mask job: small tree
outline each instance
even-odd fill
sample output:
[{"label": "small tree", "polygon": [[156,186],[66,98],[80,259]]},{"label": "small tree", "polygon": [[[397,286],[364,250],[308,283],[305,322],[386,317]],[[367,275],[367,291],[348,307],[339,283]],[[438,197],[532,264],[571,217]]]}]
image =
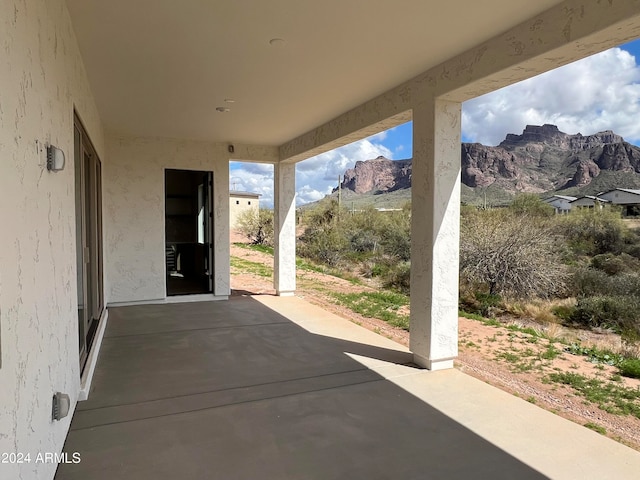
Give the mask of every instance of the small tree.
[{"label": "small tree", "polygon": [[273,246],[274,240],[274,214],[272,210],[264,209],[257,211],[248,210],[240,214],[237,221],[237,230],[241,233],[254,244],[261,245]]},{"label": "small tree", "polygon": [[535,217],[552,217],[555,213],[553,207],[540,199],[537,195],[525,193],[523,194],[517,195],[509,207],[512,212],[517,215],[527,215]]},{"label": "small tree", "polygon": [[547,297],[563,291],[565,287],[566,270],[558,258],[558,248],[559,240],[548,222],[525,215],[516,215],[507,211],[484,211],[463,217],[461,228],[460,274],[462,280],[473,286],[484,286],[490,295],[509,295],[520,298],[525,297]]},{"label": "small tree", "polygon": [[304,233],[300,238],[299,253],[304,256],[334,267],[339,265],[349,253],[350,243],[342,221],[346,216],[346,210],[340,208],[337,201],[331,200],[327,202],[321,202],[313,209],[305,213],[304,221],[305,225]]}]

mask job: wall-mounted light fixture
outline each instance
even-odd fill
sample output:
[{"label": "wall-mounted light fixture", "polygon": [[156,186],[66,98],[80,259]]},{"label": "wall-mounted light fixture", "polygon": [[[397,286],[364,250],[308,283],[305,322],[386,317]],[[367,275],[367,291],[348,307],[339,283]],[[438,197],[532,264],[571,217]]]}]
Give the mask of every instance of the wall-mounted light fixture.
[{"label": "wall-mounted light fixture", "polygon": [[234,145],[230,144],[229,146],[228,144],[228,152],[230,153],[234,153]]},{"label": "wall-mounted light fixture", "polygon": [[69,412],[70,408],[70,399],[69,395],[60,392],[56,392],[53,397],[52,414],[52,419],[58,421],[67,416]]},{"label": "wall-mounted light fixture", "polygon": [[47,170],[56,172],[63,170],[65,165],[65,155],[63,151],[57,147],[50,145],[47,148]]}]

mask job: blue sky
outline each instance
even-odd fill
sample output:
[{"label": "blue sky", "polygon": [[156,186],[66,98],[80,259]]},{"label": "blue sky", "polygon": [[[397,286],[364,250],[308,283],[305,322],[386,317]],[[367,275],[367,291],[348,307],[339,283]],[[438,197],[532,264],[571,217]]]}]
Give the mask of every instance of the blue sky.
[{"label": "blue sky", "polygon": [[[558,126],[560,130],[570,134],[580,133],[587,135],[604,130],[613,130],[630,142],[640,146],[640,39],[508,87],[465,102],[462,111],[462,138],[464,142],[478,142],[488,145],[497,145],[509,133],[521,133],[525,125],[550,123]],[[375,158],[381,155],[394,160],[412,158],[412,124],[407,123],[368,138],[298,163],[296,169],[297,204],[302,204],[321,199],[337,185],[338,176],[357,161]],[[230,188],[262,193],[262,205],[270,208],[273,204],[273,167],[269,165],[232,162],[230,168]]]}]

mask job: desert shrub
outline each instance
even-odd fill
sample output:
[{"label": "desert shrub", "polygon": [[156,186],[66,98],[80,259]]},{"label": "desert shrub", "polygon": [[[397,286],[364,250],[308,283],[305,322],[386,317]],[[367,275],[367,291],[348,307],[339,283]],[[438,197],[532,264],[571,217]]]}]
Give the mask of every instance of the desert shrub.
[{"label": "desert shrub", "polygon": [[552,217],[555,213],[555,209],[550,205],[541,200],[536,194],[521,194],[516,196],[512,203],[509,205],[509,209],[516,215],[527,215],[537,217]]},{"label": "desert shrub", "polygon": [[338,266],[342,263],[361,263],[360,268],[367,276],[384,275],[389,268],[383,265],[393,265],[410,259],[410,211],[407,207],[401,212],[387,213],[379,212],[372,207],[366,208],[362,211],[352,213],[338,206],[337,202],[327,202],[304,214],[305,231],[300,238],[299,254],[333,266]]},{"label": "desert shrub", "polygon": [[633,244],[625,246],[625,253],[635,258],[640,259],[640,244]]},{"label": "desert shrub", "polygon": [[640,297],[640,273],[634,272],[629,272],[611,276],[603,271],[592,268],[583,268],[575,269],[570,283],[572,290],[572,294],[578,297],[582,297],[603,295],[607,296],[614,295],[620,295]]},{"label": "desert shrub", "polygon": [[601,294],[608,294],[608,288],[609,276],[603,271],[587,267],[582,267],[575,270],[569,283],[572,294],[578,297],[591,296]]},{"label": "desert shrub", "polygon": [[342,231],[335,228],[325,228],[323,229],[314,229],[305,231],[299,250],[301,255],[318,261],[332,267],[338,267],[346,257],[349,251],[349,241]]},{"label": "desert shrub", "polygon": [[575,306],[565,305],[557,305],[552,308],[552,313],[558,318],[562,320],[570,320],[573,315],[575,310]]},{"label": "desert shrub", "polygon": [[307,257],[332,267],[338,267],[344,260],[350,251],[350,242],[341,219],[348,214],[345,210],[340,208],[337,201],[332,201],[321,204],[305,214],[305,223],[306,227],[300,239],[299,250],[300,255]]},{"label": "desert shrub", "polygon": [[621,375],[631,378],[635,378],[640,379],[640,359],[636,358],[627,358],[622,360],[618,366]]},{"label": "desert shrub", "polygon": [[583,255],[595,255],[609,253],[619,254],[624,246],[624,240],[628,230],[621,218],[619,210],[611,208],[603,209],[582,209],[572,210],[570,214],[561,216],[558,222],[560,232],[567,240],[576,254]]},{"label": "desert shrub", "polygon": [[623,253],[620,255],[614,255],[610,253],[593,256],[591,263],[593,268],[603,271],[608,275],[616,275],[625,272],[637,269],[637,260],[629,255]]},{"label": "desert shrub", "polygon": [[500,211],[484,211],[463,217],[461,224],[460,271],[462,281],[486,290],[490,295],[508,295],[516,298],[531,297],[546,297],[558,294],[565,290],[566,268],[560,261],[558,253],[560,240],[555,233],[550,223],[542,219]]},{"label": "desert shrub", "polygon": [[600,296],[585,297],[578,300],[576,307],[570,318],[571,321],[587,327],[610,328],[628,337],[633,337],[640,334],[640,321],[639,317],[640,307],[640,297],[617,295],[602,295]]},{"label": "desert shrub", "polygon": [[390,257],[402,261],[409,261],[411,257],[411,226],[410,205],[404,207],[402,212],[392,214],[387,216],[388,221],[385,229],[381,233],[381,242],[384,249],[384,253]]},{"label": "desert shrub", "polygon": [[409,294],[410,288],[410,262],[405,261],[392,265],[386,272],[383,277],[383,283],[385,287],[394,289],[402,293]]},{"label": "desert shrub", "polygon": [[320,204],[311,210],[305,213],[304,218],[304,222],[307,228],[322,227],[335,224],[341,216],[346,214],[345,210],[341,209],[337,201],[331,199],[331,201]]},{"label": "desert shrub", "polygon": [[[608,290],[610,294],[633,296],[640,298],[640,272],[630,272],[614,276],[609,278]],[[640,317],[640,311],[638,313]]]},{"label": "desert shrub", "polygon": [[499,295],[491,294],[483,292],[473,291],[463,288],[461,291],[459,301],[459,308],[465,312],[480,315],[486,318],[491,317],[503,312],[502,299]]},{"label": "desert shrub", "polygon": [[623,252],[637,259],[640,259],[640,229],[631,230],[633,229],[628,229],[626,234],[624,238],[624,243]]},{"label": "desert shrub", "polygon": [[369,231],[357,229],[352,229],[348,234],[348,239],[351,251],[363,253],[364,252],[373,252],[379,243],[379,239],[376,235]]},{"label": "desert shrub", "polygon": [[274,214],[272,210],[264,209],[257,211],[246,211],[240,214],[237,221],[237,229],[254,244],[273,246],[274,238]]}]

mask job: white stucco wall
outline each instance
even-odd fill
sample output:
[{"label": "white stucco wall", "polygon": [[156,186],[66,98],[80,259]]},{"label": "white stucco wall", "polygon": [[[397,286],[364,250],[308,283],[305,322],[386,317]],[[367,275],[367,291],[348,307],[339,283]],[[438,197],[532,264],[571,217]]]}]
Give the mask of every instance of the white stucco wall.
[{"label": "white stucco wall", "polygon": [[[80,385],[78,347],[75,235],[73,112],[75,106],[100,156],[104,159],[102,129],[86,76],[64,0],[8,0],[0,4],[0,163],[0,452],[32,454],[32,461],[38,453],[61,452],[72,415],[58,422],[51,421],[52,396],[57,390],[70,394],[74,408]],[[0,464],[0,479],[45,479],[53,476],[57,465],[32,462],[22,464]],[[66,169],[57,173],[47,172],[43,147],[49,142],[61,148],[66,153]]]},{"label": "white stucco wall", "polygon": [[295,203],[296,195],[295,164],[277,164],[274,170],[274,265],[274,287],[278,295],[292,295],[296,288],[296,216]]},{"label": "white stucco wall", "polygon": [[107,302],[111,304],[130,302],[160,300],[166,298],[165,279],[165,222],[164,169],[179,169],[213,171],[214,219],[214,295],[224,296],[229,295],[229,160],[226,145],[202,142],[152,138],[136,138],[117,136],[107,138],[107,149],[109,161],[104,170],[104,220]]}]

